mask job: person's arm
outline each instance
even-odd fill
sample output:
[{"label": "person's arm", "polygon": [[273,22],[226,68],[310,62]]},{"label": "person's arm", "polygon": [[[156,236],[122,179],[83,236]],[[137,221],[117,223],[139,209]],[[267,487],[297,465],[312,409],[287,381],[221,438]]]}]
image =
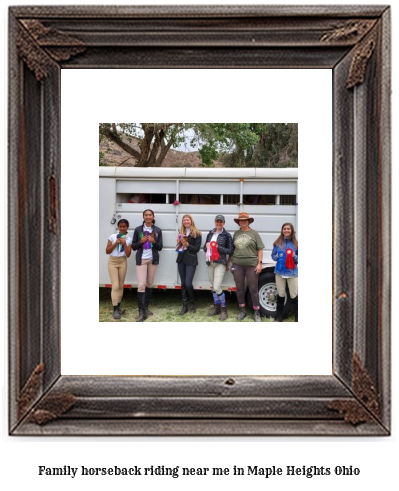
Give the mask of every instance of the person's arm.
[{"label": "person's arm", "polygon": [[274,246],[272,251],[271,256],[274,261],[277,261],[278,259],[278,250],[277,246]]},{"label": "person's arm", "polygon": [[127,239],[122,239],[122,243],[124,244],[125,254],[128,259],[131,255],[132,247],[132,243],[127,244]]},{"label": "person's arm", "polygon": [[226,246],[220,246],[218,243],[218,250],[222,253],[228,255],[232,254],[234,249],[233,242],[233,240],[230,234],[228,232],[227,234],[227,242]]},{"label": "person's arm", "polygon": [[295,253],[293,257],[294,263],[298,263],[298,249],[295,249],[294,251]]},{"label": "person's arm", "polygon": [[143,245],[147,240],[147,238],[143,236],[140,240],[139,235],[138,229],[135,229],[133,237],[132,248],[135,251],[142,247]]},{"label": "person's arm", "polygon": [[163,247],[162,232],[161,228],[160,230],[159,228],[157,237],[155,240],[154,238],[150,236],[149,240],[153,245],[153,246],[156,250],[161,251]]},{"label": "person's arm", "polygon": [[205,243],[203,247],[203,250],[206,254],[207,250],[207,243],[209,243],[211,238],[210,235],[210,233],[208,233],[206,238]]},{"label": "person's arm", "polygon": [[263,268],[262,264],[263,258],[263,249],[259,249],[258,252],[258,263],[255,269],[256,274],[260,274]]},{"label": "person's arm", "polygon": [[233,237],[232,238],[230,234],[229,235],[231,238],[231,252],[227,260],[226,269],[226,271],[229,271],[230,267],[230,265],[232,262],[233,257],[234,253],[234,241],[235,233]]},{"label": "person's arm", "polygon": [[194,243],[192,244],[188,243],[187,248],[187,250],[191,252],[198,253],[201,247],[201,240],[202,242],[201,236],[197,236],[194,240]]},{"label": "person's arm", "polygon": [[119,243],[121,243],[121,239],[117,239],[113,244],[110,240],[108,240],[106,248],[106,254],[111,254],[112,252]]}]

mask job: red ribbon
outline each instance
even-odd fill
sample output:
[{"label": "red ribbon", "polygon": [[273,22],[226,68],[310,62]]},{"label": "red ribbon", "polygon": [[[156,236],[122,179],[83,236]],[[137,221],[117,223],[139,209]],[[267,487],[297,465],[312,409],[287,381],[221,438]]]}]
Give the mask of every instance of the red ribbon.
[{"label": "red ribbon", "polygon": [[295,269],[295,264],[293,259],[294,251],[291,249],[287,249],[286,252],[286,261],[285,265],[286,269]]},{"label": "red ribbon", "polygon": [[217,248],[217,243],[216,241],[212,241],[210,244],[211,250],[211,261],[217,261],[220,257],[220,255]]}]

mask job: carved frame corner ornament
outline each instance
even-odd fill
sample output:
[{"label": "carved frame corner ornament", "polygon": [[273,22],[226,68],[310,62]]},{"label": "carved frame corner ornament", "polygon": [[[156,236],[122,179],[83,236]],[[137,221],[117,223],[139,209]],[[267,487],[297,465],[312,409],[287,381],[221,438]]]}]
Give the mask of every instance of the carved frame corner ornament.
[{"label": "carved frame corner ornament", "polygon": [[374,52],[377,44],[377,28],[374,28],[359,44],[355,49],[353,56],[349,74],[347,82],[347,88],[352,88],[358,85],[363,83],[365,79],[365,75],[367,64]]},{"label": "carved frame corner ornament", "polygon": [[334,26],[334,28],[321,36],[321,41],[328,43],[332,43],[341,42],[343,43],[356,41],[357,42],[368,32],[375,26],[377,20],[359,19],[361,20],[353,19],[342,24],[338,26]]},{"label": "carved frame corner ornament", "polygon": [[[9,422],[10,435],[313,435],[338,436],[390,435],[391,421],[390,396],[391,187],[390,64],[390,8],[385,6],[240,6],[52,6],[11,7],[9,11],[9,222],[19,224],[9,231]],[[60,373],[60,233],[61,133],[60,128],[61,70],[96,68],[134,68],[238,68],[252,70],[251,76],[257,76],[257,69],[294,68],[301,69],[324,68],[333,71],[333,291],[332,300],[333,368],[330,376],[247,376],[232,374],[205,377],[133,376],[114,377],[66,376]],[[353,260],[361,256],[367,275]],[[29,243],[18,240],[20,232],[29,237]],[[347,242],[353,244],[353,254],[347,255]],[[381,293],[375,298],[375,284]]]},{"label": "carved frame corner ornament", "polygon": [[66,61],[75,56],[85,51],[85,46],[80,40],[51,28],[47,28],[38,19],[25,19],[20,22],[17,41],[17,46],[19,51],[19,55],[27,65],[30,70],[34,72],[37,80],[39,81],[48,76],[49,67],[51,64],[51,60],[58,62]]},{"label": "carved frame corner ornament", "polygon": [[338,400],[332,401],[328,404],[328,408],[339,412],[343,417],[346,422],[356,425],[380,418],[380,409],[379,396],[375,386],[367,370],[363,367],[359,356],[355,353],[353,357],[352,372],[352,385],[353,391],[356,396],[355,400],[346,400],[342,401]]}]

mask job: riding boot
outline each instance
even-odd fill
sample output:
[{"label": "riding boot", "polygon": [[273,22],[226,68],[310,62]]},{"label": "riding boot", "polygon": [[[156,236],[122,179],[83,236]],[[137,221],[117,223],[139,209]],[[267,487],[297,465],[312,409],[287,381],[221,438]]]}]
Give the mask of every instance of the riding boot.
[{"label": "riding boot", "polygon": [[196,310],[194,296],[194,288],[191,286],[187,288],[187,292],[189,304],[190,305],[189,310],[189,312],[194,313],[196,312]]},{"label": "riding boot", "polygon": [[220,304],[214,304],[211,310],[209,311],[208,316],[210,317],[215,316],[220,314],[221,310],[221,308]]},{"label": "riding boot", "polygon": [[146,288],[145,293],[145,306],[146,316],[153,315],[153,312],[149,310],[148,306],[151,299],[152,293],[152,288]]},{"label": "riding boot", "polygon": [[222,321],[226,320],[228,317],[227,311],[227,307],[225,306],[221,306],[220,309],[221,309],[221,313],[219,319]]},{"label": "riding boot", "polygon": [[237,317],[237,319],[241,321],[242,320],[246,317],[246,314],[245,305],[243,306],[239,306],[240,313],[239,314]]},{"label": "riding boot", "polygon": [[214,304],[211,310],[209,311],[208,316],[210,317],[214,316],[219,315],[221,311],[220,307],[221,307],[219,298],[216,292],[213,292],[213,300]]},{"label": "riding boot", "polygon": [[124,315],[126,313],[126,309],[121,309],[120,305],[121,305],[119,302],[118,306],[118,310],[119,308],[120,315]]},{"label": "riding boot", "polygon": [[137,294],[138,300],[138,304],[139,316],[137,320],[137,322],[142,322],[146,320],[147,318],[145,307],[145,292],[138,292]]},{"label": "riding boot", "polygon": [[118,305],[113,307],[113,317],[115,320],[119,320],[121,318],[121,314],[119,308],[119,306]]},{"label": "riding boot", "polygon": [[225,321],[226,320],[228,316],[227,311],[226,301],[224,292],[220,293],[222,294],[218,294],[218,298],[220,303],[221,310],[221,314],[219,318],[221,321]]},{"label": "riding boot", "polygon": [[182,286],[181,288],[182,296],[182,300],[183,304],[182,308],[179,313],[179,315],[185,315],[188,311],[188,303],[187,290],[186,286]]},{"label": "riding boot", "polygon": [[278,322],[283,322],[283,313],[285,301],[285,297],[281,297],[279,294],[277,297],[277,315],[275,321]]},{"label": "riding boot", "polygon": [[298,296],[294,297],[296,298],[291,299],[291,303],[295,317],[295,322],[298,322]]}]

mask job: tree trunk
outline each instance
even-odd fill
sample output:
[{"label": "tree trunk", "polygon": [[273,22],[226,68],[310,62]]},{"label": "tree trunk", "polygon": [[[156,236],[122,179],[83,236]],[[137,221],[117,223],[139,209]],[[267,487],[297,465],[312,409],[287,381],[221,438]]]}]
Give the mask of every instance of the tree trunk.
[{"label": "tree trunk", "polygon": [[137,160],[139,160],[141,156],[139,152],[130,146],[122,140],[119,136],[109,129],[108,128],[105,132],[106,137],[108,138],[117,145],[130,155],[131,155]]}]

